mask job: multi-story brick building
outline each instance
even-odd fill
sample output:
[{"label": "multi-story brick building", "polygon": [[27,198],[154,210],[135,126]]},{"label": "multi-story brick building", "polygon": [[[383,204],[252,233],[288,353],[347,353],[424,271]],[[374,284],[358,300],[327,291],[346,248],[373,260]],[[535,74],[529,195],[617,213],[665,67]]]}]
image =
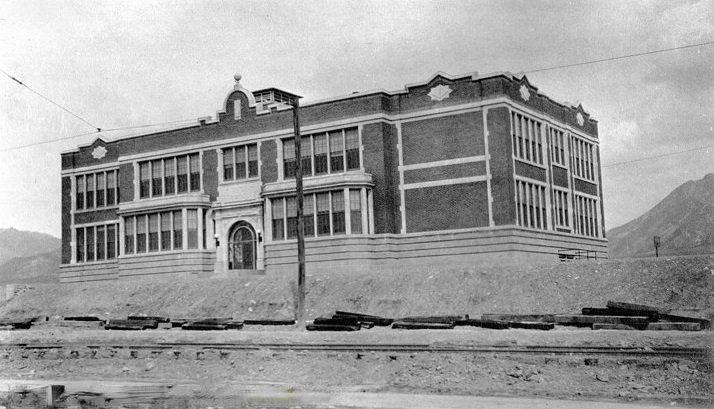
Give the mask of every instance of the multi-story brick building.
[{"label": "multi-story brick building", "polygon": [[[302,105],[300,111],[304,173],[306,253],[309,270],[463,266],[487,262],[555,261],[562,255],[580,251],[606,258],[597,123],[581,108],[559,104],[539,92],[528,80],[505,73],[482,76],[474,74],[453,77],[439,72],[426,82],[406,86],[404,90],[364,92]],[[248,270],[293,271],[296,263],[296,218],[292,107],[285,102],[297,96],[275,89],[248,92],[238,78],[216,118],[200,119],[194,126],[108,141],[101,139],[62,155],[62,281],[98,280],[161,274],[233,274]]]}]

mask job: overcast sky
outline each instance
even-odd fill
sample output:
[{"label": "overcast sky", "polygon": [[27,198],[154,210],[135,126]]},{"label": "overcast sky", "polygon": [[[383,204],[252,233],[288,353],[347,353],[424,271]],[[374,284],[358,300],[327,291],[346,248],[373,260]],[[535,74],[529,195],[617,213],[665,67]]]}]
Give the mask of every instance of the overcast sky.
[{"label": "overcast sky", "polygon": [[[241,72],[246,88],[278,87],[305,97],[304,102],[373,89],[399,90],[409,83],[424,81],[439,70],[451,74],[524,71],[698,43],[714,41],[714,5],[710,0],[646,2],[602,1],[308,1],[224,1],[0,1],[0,68],[102,129],[193,119],[215,114],[232,88],[234,72]],[[600,123],[606,225],[609,230],[644,213],[682,183],[714,172],[714,45],[628,59],[530,74],[529,81],[557,101],[580,102]],[[97,134],[71,138],[94,129],[0,74],[0,150],[46,141],[54,142],[0,153],[0,226],[60,235],[60,153],[93,140]],[[624,164],[619,163],[702,147],[711,148]],[[103,133],[109,139],[123,135],[127,131]]]}]

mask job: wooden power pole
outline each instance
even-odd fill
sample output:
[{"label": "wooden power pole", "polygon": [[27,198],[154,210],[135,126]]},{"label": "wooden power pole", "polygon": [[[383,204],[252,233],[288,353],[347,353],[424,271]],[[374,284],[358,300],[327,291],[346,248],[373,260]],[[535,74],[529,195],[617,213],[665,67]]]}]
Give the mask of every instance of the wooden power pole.
[{"label": "wooden power pole", "polygon": [[304,235],[303,204],[303,179],[301,149],[301,141],[299,117],[299,99],[295,98],[293,102],[293,113],[294,139],[296,163],[295,169],[296,189],[297,222],[298,272],[298,285],[296,321],[299,328],[305,328],[305,258]]}]

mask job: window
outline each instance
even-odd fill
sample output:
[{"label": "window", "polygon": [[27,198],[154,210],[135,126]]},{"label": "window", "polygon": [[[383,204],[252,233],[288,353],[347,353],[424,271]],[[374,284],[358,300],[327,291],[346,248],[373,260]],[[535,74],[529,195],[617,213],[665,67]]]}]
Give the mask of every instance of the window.
[{"label": "window", "polygon": [[107,256],[107,260],[115,259],[117,251],[117,225],[111,224],[106,227]]},{"label": "window", "polygon": [[[303,213],[305,237],[324,236],[350,234],[363,234],[363,224],[367,215],[362,206],[362,189],[348,189],[350,223],[348,228],[346,224],[346,190],[338,190],[327,192],[309,193],[304,196]],[[272,227],[272,240],[284,240],[283,226],[287,226],[287,240],[297,237],[297,208],[295,196],[271,199],[272,213],[271,217]],[[286,206],[285,217],[283,213],[283,206]]]},{"label": "window", "polygon": [[284,208],[284,200],[285,199],[282,198],[271,201],[272,223],[272,240],[280,240],[284,239],[284,216],[283,212]]},{"label": "window", "polygon": [[150,162],[146,162],[139,165],[139,177],[140,181],[139,194],[140,198],[145,198],[150,197]]},{"label": "window", "polygon": [[198,153],[189,155],[190,167],[190,191],[200,191],[200,157]]},{"label": "window", "polygon": [[146,223],[147,219],[146,215],[136,216],[137,230],[137,238],[136,240],[137,244],[136,248],[137,253],[143,253],[147,251],[146,233],[147,229]]},{"label": "window", "polygon": [[173,249],[177,250],[183,248],[182,211],[178,210],[173,212],[173,227],[174,225],[173,234]]},{"label": "window", "polygon": [[176,180],[175,182],[176,174],[176,158],[169,158],[164,160],[164,186],[165,194],[167,195],[176,193]]},{"label": "window", "polygon": [[84,176],[76,176],[76,210],[80,210],[84,208],[85,186],[85,180]]},{"label": "window", "polygon": [[149,244],[149,251],[158,251],[159,247],[159,240],[158,233],[159,229],[158,222],[159,222],[157,213],[153,213],[148,216],[148,224],[149,222],[148,228],[149,236],[148,234]]},{"label": "window", "polygon": [[96,174],[96,207],[105,207],[105,188],[106,187],[105,180],[106,177],[104,172]]},{"label": "window", "polygon": [[331,230],[330,219],[330,202],[329,193],[320,193],[316,195],[317,209],[317,235],[329,235]]},{"label": "window", "polygon": [[176,157],[177,163],[177,172],[178,174],[177,179],[178,193],[184,193],[188,191],[188,160],[186,156],[182,156],[177,158]]},{"label": "window", "polygon": [[346,229],[345,224],[345,208],[344,191],[337,191],[335,192],[331,192],[332,202],[332,220],[333,234],[344,234]]},{"label": "window", "polygon": [[303,199],[304,199],[303,207],[304,233],[305,237],[310,237],[314,236],[314,230],[315,226],[314,221],[314,204],[313,195],[304,195]]},{"label": "window", "polygon": [[543,165],[541,122],[516,112],[511,112],[511,126],[513,155],[515,158],[540,165]]},{"label": "window", "polygon": [[162,196],[163,192],[163,181],[162,172],[163,166],[161,160],[155,160],[151,162],[151,178],[152,192],[152,196]]},{"label": "window", "polygon": [[578,177],[593,182],[595,181],[595,175],[594,160],[595,148],[594,144],[579,138],[573,137],[571,142],[572,146],[571,153],[571,161],[573,164],[573,174]]},{"label": "window", "polygon": [[86,243],[87,243],[86,250],[86,261],[91,262],[89,261],[94,261],[95,257],[95,236],[94,234],[95,230],[94,226],[90,227],[87,227],[85,231]]},{"label": "window", "polygon": [[598,218],[598,200],[596,199],[586,197],[576,194],[574,197],[574,230],[575,234],[593,237],[599,237]]},{"label": "window", "polygon": [[567,162],[565,156],[565,152],[564,143],[565,141],[564,132],[552,127],[548,127],[549,134],[550,148],[550,154],[552,163],[566,168]]},{"label": "window", "polygon": [[540,229],[548,229],[546,204],[545,187],[534,183],[523,181],[516,179],[517,218],[518,226]]},{"label": "window", "polygon": [[84,228],[78,228],[76,231],[76,259],[78,263],[84,261],[85,247]]},{"label": "window", "polygon": [[94,207],[94,193],[95,187],[94,180],[94,176],[95,175],[91,174],[86,176],[86,188],[87,192],[86,197],[86,206],[88,209]]},{"label": "window", "polygon": [[297,238],[298,225],[297,212],[296,197],[289,197],[286,199],[287,215],[287,239]]},{"label": "window", "polygon": [[362,233],[362,225],[361,202],[361,191],[356,189],[349,189],[350,216],[351,234],[358,234]]},{"label": "window", "polygon": [[187,209],[187,244],[189,249],[194,249],[198,248],[198,215],[196,209]]},{"label": "window", "polygon": [[554,190],[553,194],[554,201],[555,219],[555,223],[556,227],[569,228],[568,200],[568,192],[559,190]]},{"label": "window", "polygon": [[171,250],[171,225],[172,227],[171,218],[171,212],[162,212],[160,215],[160,220],[161,228],[160,230],[161,234],[160,241],[161,245],[160,247],[162,251],[166,251]]},{"label": "window", "polygon": [[223,149],[223,180],[227,181],[258,177],[258,153],[257,144],[244,145]]},{"label": "window", "polygon": [[116,176],[117,176],[115,171],[109,171],[106,175],[107,179],[106,200],[106,206],[114,206],[117,202],[117,185]]},{"label": "window", "polygon": [[103,225],[80,227],[76,228],[76,263],[98,261],[111,260],[116,258],[118,241],[116,237],[117,229],[117,224],[107,224]]},{"label": "window", "polygon": [[106,255],[106,245],[105,226],[96,226],[96,257],[97,261],[104,260]]},{"label": "window", "polygon": [[[319,133],[303,136],[301,140],[301,159],[304,176],[318,175],[330,173],[339,173],[348,170],[360,170],[360,150],[358,128],[345,129]],[[283,139],[283,174],[285,178],[295,177],[295,160],[294,139]]]},{"label": "window", "polygon": [[135,250],[134,242],[135,228],[135,219],[132,215],[132,217],[126,217],[124,223],[124,234],[125,232],[124,240],[125,244],[124,253],[127,254],[133,254]]}]

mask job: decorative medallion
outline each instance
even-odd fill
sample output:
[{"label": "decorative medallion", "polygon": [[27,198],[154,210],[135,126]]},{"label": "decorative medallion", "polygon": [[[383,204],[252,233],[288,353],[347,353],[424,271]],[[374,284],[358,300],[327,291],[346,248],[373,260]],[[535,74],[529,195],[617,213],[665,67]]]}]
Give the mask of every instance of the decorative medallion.
[{"label": "decorative medallion", "polygon": [[101,159],[106,156],[107,150],[107,149],[102,146],[96,146],[92,152],[92,156],[96,159]]},{"label": "decorative medallion", "polygon": [[448,98],[453,90],[448,86],[442,85],[434,87],[429,92],[428,96],[430,96],[432,101],[441,101]]},{"label": "decorative medallion", "polygon": [[579,111],[576,116],[576,120],[578,124],[578,125],[583,126],[584,124],[584,119],[581,113]]},{"label": "decorative medallion", "polygon": [[528,101],[530,97],[530,93],[528,89],[525,85],[521,85],[520,90],[519,89],[521,98],[525,101]]}]

